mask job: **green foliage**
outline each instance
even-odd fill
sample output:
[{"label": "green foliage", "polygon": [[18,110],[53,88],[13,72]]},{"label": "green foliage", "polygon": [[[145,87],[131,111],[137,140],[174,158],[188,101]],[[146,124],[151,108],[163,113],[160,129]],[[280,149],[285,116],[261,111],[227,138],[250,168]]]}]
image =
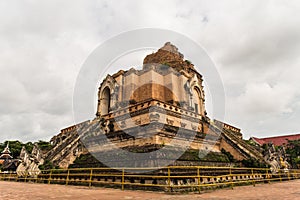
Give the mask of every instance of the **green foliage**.
[{"label": "green foliage", "polygon": [[179,160],[194,161],[200,161],[199,155],[199,151],[197,150],[188,150],[184,152],[179,159]]},{"label": "green foliage", "polygon": [[289,140],[286,148],[286,153],[289,154],[290,160],[289,158],[289,162],[293,165],[292,166],[296,168],[300,163],[300,140]]},{"label": "green foliage", "polygon": [[266,151],[268,150],[268,145],[266,143],[262,145],[263,150]]},{"label": "green foliage", "polygon": [[202,161],[217,162],[229,162],[228,158],[224,155],[222,153],[210,152],[206,155],[206,156],[200,159]]},{"label": "green foliage", "polygon": [[38,147],[43,151],[49,151],[52,147],[53,146],[49,143],[51,142],[47,142],[45,141],[39,140],[37,143]]},{"label": "green foliage", "polygon": [[184,61],[189,65],[192,64],[191,61],[187,60]]},{"label": "green foliage", "polygon": [[76,159],[73,163],[73,164],[70,165],[69,168],[83,168],[100,167],[107,167],[95,158],[89,153],[87,154],[82,154],[78,157]]},{"label": "green foliage", "polygon": [[190,149],[186,151],[185,152],[178,160],[193,161],[198,161],[215,162],[229,162],[228,158],[224,155],[220,153],[212,152],[210,152],[195,150]]},{"label": "green foliage", "polygon": [[[11,155],[15,158],[17,158],[20,154],[22,148],[24,144],[19,141],[9,141],[9,146],[11,153]],[[7,145],[8,141],[4,141],[6,142],[0,144],[0,151],[2,152]],[[28,146],[29,149],[30,145],[30,143]]]},{"label": "green foliage", "polygon": [[[32,142],[28,142],[24,144],[21,146],[25,146],[25,148],[27,151],[28,152],[32,152],[33,148],[33,146],[34,146]],[[19,154],[20,154],[20,153],[19,152]]]},{"label": "green foliage", "polygon": [[297,158],[293,158],[293,163],[297,164],[298,166],[300,163],[300,158],[298,156]]},{"label": "green foliage", "polygon": [[[9,146],[11,153],[11,154],[13,157],[14,158],[18,158],[22,149],[22,148],[24,145],[27,151],[27,152],[31,153],[34,145],[32,142],[23,143],[19,141],[8,141],[3,142],[5,143],[0,143],[0,152],[2,152],[7,145],[8,142],[9,142]],[[50,150],[51,146],[49,142],[41,141],[37,142],[38,146],[43,150]]]},{"label": "green foliage", "polygon": [[242,160],[242,163],[244,167],[257,168],[268,168],[269,166],[264,163],[262,163],[259,161],[253,158],[248,158],[250,159],[246,159]]},{"label": "green foliage", "polygon": [[48,160],[45,160],[44,164],[39,166],[40,171],[41,170],[45,170],[54,169],[54,167],[53,163]]},{"label": "green foliage", "polygon": [[251,140],[244,140],[246,143],[250,145],[255,147],[256,146],[258,145],[253,141]]},{"label": "green foliage", "polygon": [[222,148],[221,150],[221,154],[222,153],[227,156],[227,157],[230,162],[234,162],[237,160],[235,160],[233,155],[229,152]]}]

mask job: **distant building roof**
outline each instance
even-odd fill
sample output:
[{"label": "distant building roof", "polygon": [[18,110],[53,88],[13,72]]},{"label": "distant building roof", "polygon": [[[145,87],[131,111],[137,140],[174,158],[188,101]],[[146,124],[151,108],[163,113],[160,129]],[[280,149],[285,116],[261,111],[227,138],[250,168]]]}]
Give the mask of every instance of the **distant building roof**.
[{"label": "distant building roof", "polygon": [[293,135],[278,136],[274,137],[262,138],[251,137],[251,139],[255,142],[260,145],[271,143],[272,143],[276,146],[280,146],[284,144],[287,144],[288,142],[288,140],[299,140],[300,138],[300,134],[295,134]]}]

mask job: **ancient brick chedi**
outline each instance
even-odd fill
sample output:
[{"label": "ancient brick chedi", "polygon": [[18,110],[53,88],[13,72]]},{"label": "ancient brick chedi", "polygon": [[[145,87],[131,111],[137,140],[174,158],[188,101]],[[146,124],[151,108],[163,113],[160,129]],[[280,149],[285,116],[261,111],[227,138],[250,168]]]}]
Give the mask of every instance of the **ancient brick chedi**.
[{"label": "ancient brick chedi", "polygon": [[[192,63],[185,59],[175,46],[168,42],[155,53],[149,55],[144,58],[143,68],[139,70],[132,68],[126,71],[121,70],[115,74],[106,76],[99,88],[97,109],[95,119],[65,129],[51,140],[54,147],[45,157],[56,165],[66,167],[76,159],[80,154],[90,152],[94,154],[97,159],[108,161],[109,165],[120,166],[120,162],[131,160],[124,165],[137,166],[156,166],[158,160],[170,160],[166,164],[178,164],[201,165],[201,158],[195,159],[188,156],[181,156],[181,150],[189,151],[205,152],[209,152],[222,157],[221,149],[228,151],[238,160],[246,159],[250,157],[262,160],[262,155],[255,149],[245,143],[239,129],[219,121],[210,119],[207,115],[205,108],[205,98],[202,75],[196,71]],[[146,153],[152,153],[150,157],[138,156]],[[143,158],[146,161],[140,162]]]},{"label": "ancient brick chedi", "polygon": [[[104,80],[99,88],[97,117],[105,121],[103,124],[114,123],[109,127],[103,130],[107,133],[113,133],[112,137],[119,137],[118,144],[123,148],[136,146],[137,147],[145,146],[145,144],[156,146],[163,144],[170,145],[169,143],[177,133],[179,128],[185,131],[186,135],[198,132],[203,134],[207,132],[208,125],[205,121],[206,115],[204,101],[205,101],[201,75],[194,70],[193,66],[186,61],[183,61],[183,56],[178,52],[176,47],[168,43],[164,47],[157,52],[148,56],[144,60],[143,70],[137,70],[133,68],[127,71],[120,71],[112,76],[108,75]],[[201,148],[202,142],[194,142],[193,148]],[[180,138],[176,143],[180,144]],[[142,128],[147,126],[147,130]]]}]

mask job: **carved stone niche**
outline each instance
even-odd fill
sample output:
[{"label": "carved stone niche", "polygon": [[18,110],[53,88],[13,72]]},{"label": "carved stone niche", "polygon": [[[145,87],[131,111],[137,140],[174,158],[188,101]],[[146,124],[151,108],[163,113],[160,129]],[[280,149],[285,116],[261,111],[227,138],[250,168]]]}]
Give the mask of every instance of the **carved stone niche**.
[{"label": "carved stone niche", "polygon": [[135,119],[135,124],[137,125],[141,125],[141,119],[137,119],[136,121]]},{"label": "carved stone niche", "polygon": [[191,123],[192,130],[197,130],[197,126],[192,124]]},{"label": "carved stone niche", "polygon": [[181,121],[180,126],[183,128],[185,128],[187,124],[182,122]]},{"label": "carved stone niche", "polygon": [[174,120],[171,120],[167,118],[166,120],[168,125],[172,125],[171,126],[174,124]]},{"label": "carved stone niche", "polygon": [[120,128],[125,128],[126,126],[126,122],[125,121],[121,121],[120,124]]},{"label": "carved stone niche", "polygon": [[159,121],[160,117],[160,115],[158,113],[154,114],[152,114],[154,113],[150,114],[150,122],[155,122]]}]

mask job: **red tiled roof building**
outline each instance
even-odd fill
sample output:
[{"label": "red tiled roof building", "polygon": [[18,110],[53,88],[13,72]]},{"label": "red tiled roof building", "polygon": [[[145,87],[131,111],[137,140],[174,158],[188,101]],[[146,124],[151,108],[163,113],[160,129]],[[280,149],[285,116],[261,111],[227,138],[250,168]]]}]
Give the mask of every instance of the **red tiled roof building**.
[{"label": "red tiled roof building", "polygon": [[300,140],[300,134],[296,134],[294,135],[278,136],[274,137],[262,138],[251,137],[250,139],[261,146],[265,144],[272,143],[276,146],[280,146],[285,145],[288,143],[288,140]]}]

